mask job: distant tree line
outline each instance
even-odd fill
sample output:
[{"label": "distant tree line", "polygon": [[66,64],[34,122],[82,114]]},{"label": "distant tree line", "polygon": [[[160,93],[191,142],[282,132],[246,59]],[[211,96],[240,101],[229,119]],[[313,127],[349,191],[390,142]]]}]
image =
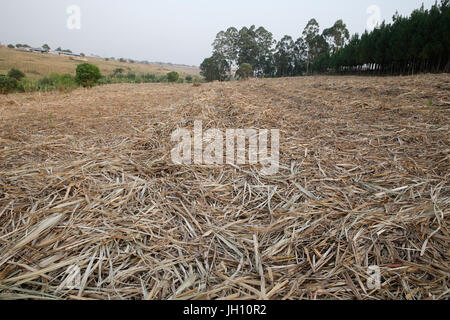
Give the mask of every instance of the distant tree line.
[{"label": "distant tree line", "polygon": [[450,11],[449,0],[442,0],[426,10],[423,5],[407,18],[395,13],[392,23],[383,23],[370,32],[366,31],[361,35],[355,33],[351,38],[345,23],[341,20],[336,21],[334,25],[320,32],[320,26],[316,19],[310,19],[297,41],[287,35],[277,42],[273,38],[273,34],[262,27],[244,27],[240,30],[232,27],[218,33],[213,43],[213,55],[205,59],[201,65],[201,74],[209,81],[230,79],[232,69],[240,68],[244,64],[249,64],[252,69],[252,75],[258,77],[281,77],[320,73],[331,73],[346,74],[350,73],[381,74],[413,74],[419,72],[450,72]]}]

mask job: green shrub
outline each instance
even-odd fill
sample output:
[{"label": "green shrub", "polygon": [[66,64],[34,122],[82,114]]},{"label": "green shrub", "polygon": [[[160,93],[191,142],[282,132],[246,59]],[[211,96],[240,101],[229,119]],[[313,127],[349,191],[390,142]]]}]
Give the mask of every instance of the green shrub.
[{"label": "green shrub", "polygon": [[168,82],[168,75],[163,75],[157,78],[157,82]]},{"label": "green shrub", "polygon": [[64,74],[52,73],[52,74],[37,81],[37,90],[46,91],[53,90],[57,89],[61,91],[66,91],[77,86],[77,81],[76,83],[75,77],[69,74]]},{"label": "green shrub", "polygon": [[146,74],[142,76],[143,82],[148,83],[157,81],[156,80],[156,76],[153,74]]},{"label": "green shrub", "polygon": [[69,91],[74,88],[77,87],[77,83],[75,77],[69,74],[56,74],[55,77],[54,82],[54,86],[59,90],[64,92]]},{"label": "green shrub", "polygon": [[14,78],[8,76],[2,75],[0,75],[0,93],[2,94],[6,94],[11,93],[19,89],[20,88],[18,80]]},{"label": "green shrub", "polygon": [[188,75],[185,77],[185,81],[189,83],[191,83],[193,79],[192,76]]},{"label": "green shrub", "polygon": [[39,89],[38,84],[38,80],[33,80],[25,78],[21,80],[19,84],[20,87],[23,92],[31,92],[38,91]]},{"label": "green shrub", "polygon": [[179,74],[177,72],[173,71],[167,74],[167,78],[168,82],[169,82],[173,83],[178,81],[179,77]]},{"label": "green shrub", "polygon": [[112,74],[105,78],[100,81],[100,84],[115,83],[146,83],[163,82],[167,82],[167,75],[159,76],[150,73],[144,74],[136,74],[132,72],[128,72],[127,74],[123,74],[123,69],[118,67]]},{"label": "green shrub", "polygon": [[74,76],[70,74],[61,74],[59,78],[59,83],[62,84],[70,86],[76,86],[76,80]]},{"label": "green shrub", "polygon": [[21,71],[17,69],[13,68],[8,72],[7,76],[13,78],[14,78],[19,81],[26,76],[25,75],[22,71]]},{"label": "green shrub", "polygon": [[112,77],[108,76],[109,77],[103,77],[99,80],[98,84],[101,85],[109,84],[113,83],[113,79],[114,80]]},{"label": "green shrub", "polygon": [[48,77],[52,84],[55,85],[59,82],[60,76],[58,73],[53,73],[48,76]]},{"label": "green shrub", "polygon": [[95,86],[102,77],[102,76],[98,67],[94,65],[88,63],[84,63],[79,65],[78,65],[76,69],[76,82],[80,85],[84,87],[91,87]]},{"label": "green shrub", "polygon": [[37,89],[41,91],[46,91],[54,89],[55,84],[51,78],[49,77],[46,77],[39,79],[37,83]]},{"label": "green shrub", "polygon": [[122,75],[124,71],[124,69],[122,68],[116,68],[113,72],[112,76],[114,77],[118,75]]},{"label": "green shrub", "polygon": [[126,77],[128,80],[132,80],[134,83],[134,81],[136,78],[136,74],[129,72],[126,76]]}]

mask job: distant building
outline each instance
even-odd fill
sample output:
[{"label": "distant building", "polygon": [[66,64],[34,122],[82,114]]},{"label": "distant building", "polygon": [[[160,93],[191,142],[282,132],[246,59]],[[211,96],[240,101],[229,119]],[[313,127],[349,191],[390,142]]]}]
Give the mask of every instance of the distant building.
[{"label": "distant building", "polygon": [[88,59],[79,54],[71,53],[62,51],[58,51],[57,54],[64,57],[70,57],[72,59],[79,61],[87,62],[88,60]]},{"label": "distant building", "polygon": [[64,56],[70,56],[77,57],[81,57],[81,55],[73,53],[63,51],[59,51],[58,54]]},{"label": "distant building", "polygon": [[42,48],[29,48],[28,50],[31,52],[46,53],[48,53],[48,51]]}]

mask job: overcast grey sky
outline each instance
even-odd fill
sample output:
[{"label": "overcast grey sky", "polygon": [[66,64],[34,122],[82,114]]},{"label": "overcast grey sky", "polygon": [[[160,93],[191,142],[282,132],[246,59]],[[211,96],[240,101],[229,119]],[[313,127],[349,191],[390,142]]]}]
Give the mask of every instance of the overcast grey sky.
[{"label": "overcast grey sky", "polygon": [[[343,19],[351,33],[362,33],[366,28],[368,16],[367,8],[372,5],[380,7],[382,19],[390,21],[395,11],[407,15],[424,3],[426,8],[431,7],[435,0],[309,0],[229,0],[225,1],[209,0],[22,0],[0,0],[0,43],[5,44],[25,43],[34,46],[40,46],[47,43],[54,49],[60,46],[64,49],[70,49],[75,52],[89,54],[94,53],[105,57],[130,58],[140,60],[159,61],[193,65],[199,65],[203,59],[211,54],[211,44],[218,32],[232,26],[238,27],[254,25],[261,26],[272,32],[278,41],[285,34],[298,38],[309,19],[313,17],[317,19],[322,29],[330,26],[338,19]],[[81,11],[81,29],[67,29],[67,21],[70,15],[65,12],[70,5],[78,5]]]}]

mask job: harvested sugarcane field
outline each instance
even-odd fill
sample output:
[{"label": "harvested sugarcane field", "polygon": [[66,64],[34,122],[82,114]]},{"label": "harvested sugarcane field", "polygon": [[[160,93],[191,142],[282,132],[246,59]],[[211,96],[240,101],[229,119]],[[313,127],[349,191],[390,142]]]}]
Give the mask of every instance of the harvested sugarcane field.
[{"label": "harvested sugarcane field", "polygon": [[[310,314],[356,314],[354,306],[377,307],[373,314],[386,315],[385,302],[408,303],[406,308],[397,308],[399,318],[407,318],[405,311],[415,314],[422,306],[407,302],[429,300],[435,305],[450,299],[450,0],[304,1],[285,0],[203,1],[14,0],[0,4],[0,307],[11,307],[12,314],[45,310],[45,315],[66,314],[103,318],[116,307],[132,316],[132,312],[170,319],[283,319]],[[109,302],[108,308],[76,308],[87,301]],[[28,304],[48,304],[41,309]],[[357,315],[367,315],[369,307]]]},{"label": "harvested sugarcane field", "polygon": [[[322,299],[449,299],[449,264],[450,162],[450,75],[442,74],[395,77],[318,76],[193,84],[150,83],[146,84],[113,84],[64,92],[59,91],[18,93],[0,96],[0,299],[178,299],[189,300],[222,299],[271,299],[275,300]],[[226,161],[225,131],[231,128],[254,129],[259,136],[269,132],[267,146],[272,155],[278,152],[279,167],[269,175],[261,169],[268,163]],[[196,157],[206,155],[212,132],[223,132],[223,154],[215,154],[215,163],[198,163]],[[179,131],[192,142],[192,160],[174,161],[180,139],[175,139]],[[279,130],[279,147],[274,145],[274,130]],[[205,153],[197,152],[199,142]]]}]

